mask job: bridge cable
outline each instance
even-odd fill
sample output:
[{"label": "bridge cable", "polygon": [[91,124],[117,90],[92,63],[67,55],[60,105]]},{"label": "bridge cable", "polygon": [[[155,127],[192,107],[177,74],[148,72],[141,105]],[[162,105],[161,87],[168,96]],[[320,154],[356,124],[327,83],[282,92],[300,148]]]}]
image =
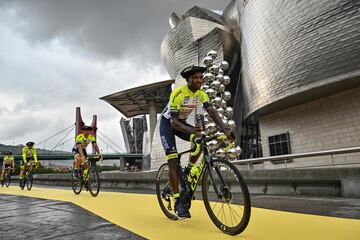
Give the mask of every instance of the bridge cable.
[{"label": "bridge cable", "polygon": [[63,132],[64,132],[69,129],[72,128],[76,127],[75,126],[75,124],[73,124],[68,127],[53,135],[42,141],[36,144],[39,145],[43,143],[46,142],[50,139],[58,135]]},{"label": "bridge cable", "polygon": [[120,152],[110,144],[109,145],[109,141],[108,143],[107,140],[100,136],[98,136],[99,139],[104,142],[106,146],[107,146],[116,153],[118,154],[122,153]]},{"label": "bridge cable", "polygon": [[107,138],[103,135],[105,134],[100,134],[97,136],[101,137],[102,141],[104,141],[109,147],[111,144],[112,148],[115,148],[117,152],[123,152],[121,148],[117,145],[115,144]]},{"label": "bridge cable", "polygon": [[120,149],[120,152],[124,150],[112,140],[103,133],[102,132],[98,130],[98,131],[102,136],[103,137],[107,139],[111,144],[112,142],[112,145],[118,149],[119,151]]},{"label": "bridge cable", "polygon": [[75,126],[73,126],[66,134],[52,149],[50,150],[52,151],[61,144],[62,141],[75,129]]}]

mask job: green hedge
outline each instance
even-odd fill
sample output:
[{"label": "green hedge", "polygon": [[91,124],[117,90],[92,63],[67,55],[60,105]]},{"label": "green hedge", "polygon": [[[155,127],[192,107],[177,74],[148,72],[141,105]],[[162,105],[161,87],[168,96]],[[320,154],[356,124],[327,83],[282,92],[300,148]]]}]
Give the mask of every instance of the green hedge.
[{"label": "green hedge", "polygon": [[[71,172],[71,170],[63,171],[65,170],[60,171],[56,169],[45,167],[39,163],[39,167],[38,168],[34,168],[33,171],[34,174],[42,174],[63,173],[67,173]],[[99,172],[106,171],[119,170],[119,167],[117,166],[102,166],[98,165],[98,170]],[[20,165],[19,161],[15,161],[15,170],[14,174],[17,175],[20,173]]]}]

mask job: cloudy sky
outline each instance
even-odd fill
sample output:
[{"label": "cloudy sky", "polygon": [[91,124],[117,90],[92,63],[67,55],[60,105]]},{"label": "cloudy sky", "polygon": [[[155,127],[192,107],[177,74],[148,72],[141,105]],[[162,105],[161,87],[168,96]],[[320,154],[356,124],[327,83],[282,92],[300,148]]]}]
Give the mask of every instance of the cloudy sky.
[{"label": "cloudy sky", "polygon": [[[12,1],[0,0],[0,144],[23,144],[30,140],[38,142],[74,123],[75,109],[79,105],[82,109],[82,114],[86,123],[90,124],[92,115],[97,113],[99,129],[122,147],[122,137],[119,125],[120,113],[112,107],[98,98],[117,91],[169,78],[160,57],[160,45],[164,35],[170,30],[168,19],[171,13],[175,11],[181,13],[195,5],[206,8],[223,10],[229,1],[223,0],[180,1],[176,0],[62,0],[26,0]],[[46,143],[45,147],[51,149],[63,135]],[[70,150],[72,144],[71,141],[58,149]],[[106,146],[100,146],[105,150]]]}]

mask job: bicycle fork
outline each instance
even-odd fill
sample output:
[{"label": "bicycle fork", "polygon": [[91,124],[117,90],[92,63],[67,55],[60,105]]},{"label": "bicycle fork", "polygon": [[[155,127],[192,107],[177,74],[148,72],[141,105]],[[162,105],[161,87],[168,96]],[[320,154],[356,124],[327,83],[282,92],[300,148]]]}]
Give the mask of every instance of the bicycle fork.
[{"label": "bicycle fork", "polygon": [[[206,161],[206,167],[208,171],[208,175],[210,176],[210,179],[212,183],[214,190],[218,198],[218,199],[222,199],[223,196],[219,191],[215,183],[211,169],[211,165],[209,161]],[[215,167],[214,167],[217,174],[221,182],[221,186],[223,187],[226,186],[226,185],[222,176],[220,170],[218,166],[217,166]]]}]

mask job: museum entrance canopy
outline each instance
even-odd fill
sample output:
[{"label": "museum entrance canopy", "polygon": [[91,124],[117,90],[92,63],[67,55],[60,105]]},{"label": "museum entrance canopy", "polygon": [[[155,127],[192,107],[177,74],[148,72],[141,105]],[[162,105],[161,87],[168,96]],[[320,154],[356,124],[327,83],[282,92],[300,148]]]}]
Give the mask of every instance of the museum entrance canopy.
[{"label": "museum entrance canopy", "polygon": [[125,117],[130,118],[136,116],[150,113],[150,109],[151,103],[155,103],[156,113],[161,113],[161,112],[167,103],[172,90],[171,91],[171,86],[174,82],[174,80],[165,80],[167,81],[158,82],[151,84],[141,86],[114,93],[100,98],[100,99],[105,101],[114,107],[122,113]]},{"label": "museum entrance canopy", "polygon": [[122,113],[125,117],[129,118],[145,114],[149,114],[150,124],[150,139],[152,139],[156,124],[157,120],[157,114],[161,112],[167,104],[172,90],[171,86],[176,80],[167,80],[165,81],[158,82],[151,84],[145,85],[134,88],[121,91],[99,98],[105,101],[114,107]]}]

